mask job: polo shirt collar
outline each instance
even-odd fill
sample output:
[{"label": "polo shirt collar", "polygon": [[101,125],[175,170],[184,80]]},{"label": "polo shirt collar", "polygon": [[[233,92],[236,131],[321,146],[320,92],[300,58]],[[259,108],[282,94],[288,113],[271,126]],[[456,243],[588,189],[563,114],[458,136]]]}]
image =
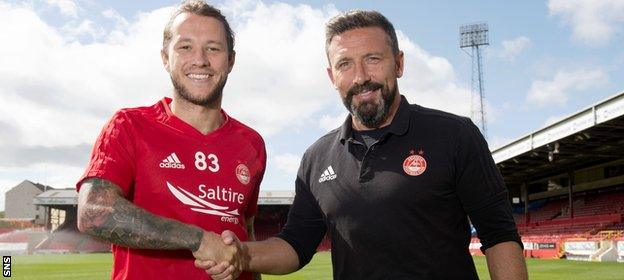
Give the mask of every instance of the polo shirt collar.
[{"label": "polo shirt collar", "polygon": [[[402,95],[400,96],[401,100],[398,109],[390,125],[388,132],[397,135],[403,135],[408,131],[410,119],[409,108],[409,104],[405,97]],[[351,114],[349,114],[341,127],[340,132],[340,141],[344,144],[348,140],[352,139],[353,135],[352,134],[352,118]]]}]

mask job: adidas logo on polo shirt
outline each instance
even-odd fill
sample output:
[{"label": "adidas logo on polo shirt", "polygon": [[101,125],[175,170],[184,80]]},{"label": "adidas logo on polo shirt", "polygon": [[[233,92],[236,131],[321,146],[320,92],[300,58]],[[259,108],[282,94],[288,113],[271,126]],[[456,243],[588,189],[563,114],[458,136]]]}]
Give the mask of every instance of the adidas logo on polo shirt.
[{"label": "adidas logo on polo shirt", "polygon": [[323,173],[320,177],[319,179],[319,183],[336,179],[337,176],[334,171],[331,165],[325,169]]},{"label": "adidas logo on polo shirt", "polygon": [[185,166],[181,162],[175,153],[171,153],[167,158],[163,159],[161,163],[160,162],[159,167],[163,168],[180,169],[185,169]]}]

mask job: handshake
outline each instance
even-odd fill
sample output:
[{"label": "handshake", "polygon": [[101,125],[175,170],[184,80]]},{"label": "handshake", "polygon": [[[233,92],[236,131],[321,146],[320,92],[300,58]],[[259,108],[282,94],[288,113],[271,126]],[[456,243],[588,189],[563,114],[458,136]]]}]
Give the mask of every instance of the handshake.
[{"label": "handshake", "polygon": [[214,280],[227,280],[236,279],[242,271],[248,269],[249,258],[246,245],[239,240],[233,232],[226,230],[220,236],[214,233],[204,231],[200,245],[197,251],[192,252],[195,259],[195,266],[205,270]]}]

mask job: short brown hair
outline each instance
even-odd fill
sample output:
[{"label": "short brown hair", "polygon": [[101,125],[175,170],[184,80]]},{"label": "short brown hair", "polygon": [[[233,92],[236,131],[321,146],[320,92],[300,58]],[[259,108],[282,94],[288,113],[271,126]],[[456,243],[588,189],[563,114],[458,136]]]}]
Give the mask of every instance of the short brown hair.
[{"label": "short brown hair", "polygon": [[181,3],[172,14],[163,32],[163,51],[167,53],[167,48],[172,38],[172,28],[173,22],[177,16],[183,13],[189,13],[197,15],[211,17],[217,19],[223,24],[226,34],[226,39],[228,51],[228,55],[231,57],[234,53],[234,34],[225,17],[220,10],[208,4],[202,0],[188,0]]},{"label": "short brown hair", "polygon": [[334,36],[338,35],[350,30],[368,27],[379,27],[388,35],[389,43],[395,56],[399,53],[398,42],[395,30],[391,22],[379,12],[375,11],[353,10],[338,15],[334,17],[327,22],[325,30],[326,38],[326,53]]}]

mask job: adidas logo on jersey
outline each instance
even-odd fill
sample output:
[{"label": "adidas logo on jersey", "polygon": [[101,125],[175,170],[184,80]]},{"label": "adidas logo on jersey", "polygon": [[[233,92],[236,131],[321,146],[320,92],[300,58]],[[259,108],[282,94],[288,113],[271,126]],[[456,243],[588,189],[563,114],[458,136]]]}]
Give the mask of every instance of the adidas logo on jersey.
[{"label": "adidas logo on jersey", "polygon": [[331,165],[325,169],[323,173],[320,177],[319,179],[319,183],[321,183],[327,181],[333,180],[337,178],[337,173],[336,175]]},{"label": "adidas logo on jersey", "polygon": [[175,153],[171,153],[167,158],[163,159],[161,163],[160,162],[159,167],[163,168],[180,169],[185,169],[185,165],[181,163],[181,162]]}]

